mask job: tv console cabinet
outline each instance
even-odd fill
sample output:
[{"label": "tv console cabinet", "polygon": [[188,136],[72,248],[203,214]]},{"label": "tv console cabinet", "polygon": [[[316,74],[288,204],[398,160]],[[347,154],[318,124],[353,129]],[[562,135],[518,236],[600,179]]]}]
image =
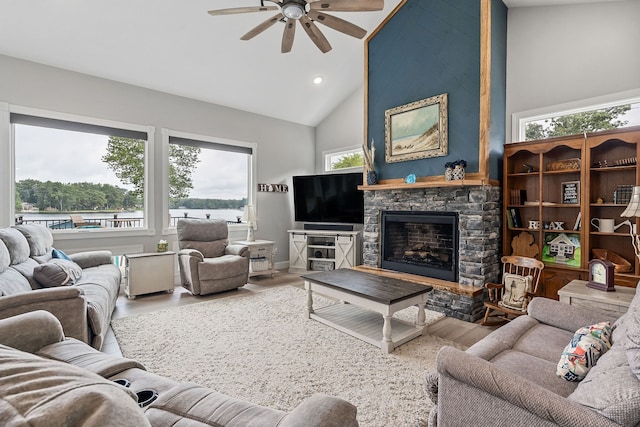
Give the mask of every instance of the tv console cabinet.
[{"label": "tv console cabinet", "polygon": [[295,230],[288,230],[289,236],[289,272],[298,273],[309,271],[318,271],[333,270],[341,268],[351,268],[362,263],[362,252],[361,231],[304,230]]}]

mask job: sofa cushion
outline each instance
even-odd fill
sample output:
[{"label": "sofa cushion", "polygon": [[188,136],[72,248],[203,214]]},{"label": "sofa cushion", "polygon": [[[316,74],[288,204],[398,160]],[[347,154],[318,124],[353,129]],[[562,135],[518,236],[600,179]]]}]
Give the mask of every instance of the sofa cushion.
[{"label": "sofa cushion", "polygon": [[13,268],[9,268],[0,274],[0,296],[13,295],[31,291],[32,288],[27,279],[21,274]]},{"label": "sofa cushion", "polygon": [[611,332],[611,326],[609,322],[602,322],[597,324],[588,326],[578,329],[568,345],[566,346],[558,363],[556,372],[558,376],[568,381],[579,381],[583,379],[598,360],[611,346],[610,340]]},{"label": "sofa cushion", "polygon": [[29,224],[15,225],[14,228],[21,232],[27,240],[30,248],[30,256],[35,257],[39,257],[47,254],[50,252],[53,245],[53,237],[49,229],[41,225]]},{"label": "sofa cushion", "polygon": [[30,250],[28,242],[24,235],[21,232],[14,228],[0,228],[0,240],[2,240],[8,249],[11,261],[9,265],[16,265],[24,262],[28,260],[30,255]]},{"label": "sofa cushion", "polygon": [[44,287],[50,287],[74,285],[81,276],[82,274],[82,268],[72,261],[61,259],[54,259],[46,263],[40,264],[34,268],[33,275],[34,279]]},{"label": "sofa cushion", "polygon": [[46,359],[5,346],[0,346],[0,419],[3,425],[28,425],[33,427],[59,425],[90,425],[151,426],[137,404],[135,394],[121,386],[92,373],[71,365]]},{"label": "sofa cushion", "polygon": [[513,349],[542,359],[551,362],[555,365],[561,355],[564,348],[573,336],[572,332],[566,331],[541,323],[524,332],[513,346]]},{"label": "sofa cushion", "polygon": [[9,267],[10,263],[10,257],[9,252],[6,246],[2,240],[0,240],[0,273],[4,272]]},{"label": "sofa cushion", "polygon": [[612,348],[600,358],[598,362],[580,383],[574,392],[567,398],[594,410],[616,422],[624,426],[636,426],[640,421],[640,380],[634,376],[629,368],[624,345],[615,343]]},{"label": "sofa cushion", "polygon": [[498,302],[498,305],[503,307],[526,312],[528,300],[526,294],[531,292],[533,277],[531,276],[525,276],[509,273],[505,273],[503,277],[504,292],[501,301]]},{"label": "sofa cushion", "polygon": [[[221,426],[231,425],[242,426],[258,425],[265,426],[280,426],[287,413],[282,411],[261,406],[227,396],[193,383],[184,383],[163,392],[155,402],[147,409],[146,414],[151,423],[155,426],[179,426],[183,425],[194,427]],[[312,424],[309,422],[298,425]]]},{"label": "sofa cushion", "polygon": [[95,348],[100,349],[102,345],[104,337],[109,327],[112,313],[113,313],[118,295],[121,275],[119,268],[113,264],[104,264],[99,266],[83,269],[82,276],[78,281],[75,286],[82,290],[87,301],[87,319],[91,329],[95,335],[92,339],[91,345]]},{"label": "sofa cushion", "polygon": [[199,281],[224,279],[241,275],[247,274],[249,259],[235,255],[224,255],[216,258],[206,258],[205,261],[198,264]]},{"label": "sofa cushion", "polygon": [[565,397],[572,393],[578,384],[559,379],[555,374],[556,363],[544,360],[528,354],[517,351],[508,350],[500,353],[489,361],[499,367],[501,370],[513,373],[513,378],[524,378],[560,396]]}]

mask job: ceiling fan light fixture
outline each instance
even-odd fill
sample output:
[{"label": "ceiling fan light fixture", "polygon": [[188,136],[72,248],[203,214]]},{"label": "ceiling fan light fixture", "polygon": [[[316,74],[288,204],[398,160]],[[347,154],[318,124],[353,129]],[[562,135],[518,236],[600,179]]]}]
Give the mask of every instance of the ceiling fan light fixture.
[{"label": "ceiling fan light fixture", "polygon": [[305,9],[303,5],[297,3],[291,2],[292,3],[287,3],[282,6],[281,11],[284,16],[289,19],[293,19],[297,20],[301,18],[301,17],[305,15]]}]

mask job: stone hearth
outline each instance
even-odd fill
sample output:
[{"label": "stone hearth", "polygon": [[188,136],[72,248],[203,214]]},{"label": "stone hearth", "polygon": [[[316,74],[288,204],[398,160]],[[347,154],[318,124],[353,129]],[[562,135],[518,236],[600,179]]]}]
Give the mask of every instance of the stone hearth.
[{"label": "stone hearth", "polygon": [[[365,190],[365,206],[363,254],[363,264],[372,267],[381,267],[380,246],[381,232],[380,217],[382,211],[416,211],[455,212],[459,213],[458,274],[458,283],[481,289],[485,283],[498,280],[501,269],[500,261],[502,244],[501,237],[501,188],[492,186],[477,185],[473,186],[437,187],[384,190]],[[427,308],[460,319],[473,322],[481,318],[484,312],[483,307],[484,294],[479,292],[472,297],[455,291],[456,284],[452,284],[449,290],[446,286],[434,286],[434,293],[429,299]]]}]

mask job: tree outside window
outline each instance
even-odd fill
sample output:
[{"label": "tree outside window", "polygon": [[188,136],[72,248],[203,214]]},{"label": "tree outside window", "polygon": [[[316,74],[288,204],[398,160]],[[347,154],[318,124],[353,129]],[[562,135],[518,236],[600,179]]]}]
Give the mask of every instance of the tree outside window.
[{"label": "tree outside window", "polygon": [[568,114],[550,115],[545,118],[525,121],[525,140],[535,140],[594,132],[599,131],[615,129],[628,126],[640,125],[640,102],[636,102],[615,106]]}]

